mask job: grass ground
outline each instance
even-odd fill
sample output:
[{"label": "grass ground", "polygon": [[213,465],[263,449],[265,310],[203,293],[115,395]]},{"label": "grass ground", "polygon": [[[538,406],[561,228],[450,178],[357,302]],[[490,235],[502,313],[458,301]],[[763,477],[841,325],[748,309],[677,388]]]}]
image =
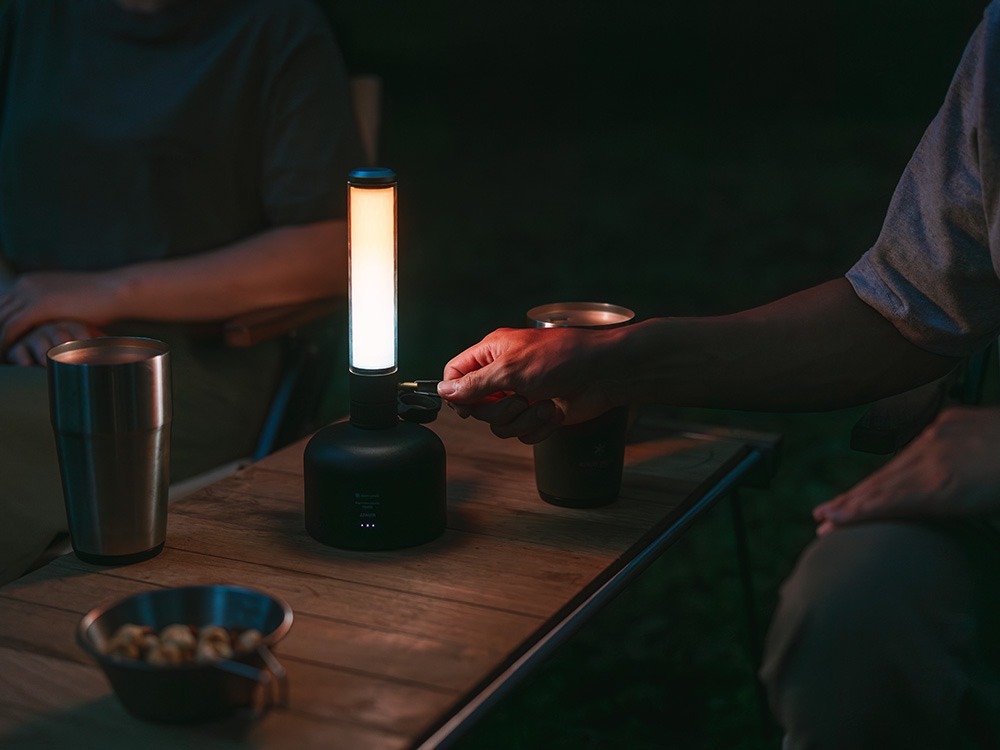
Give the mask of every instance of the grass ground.
[{"label": "grass ground", "polygon": [[[786,0],[711,3],[577,2],[479,4],[357,0],[326,3],[354,72],[379,72],[387,88],[382,161],[400,174],[400,366],[406,377],[434,377],[446,360],[496,326],[523,324],[524,311],[538,303],[590,298],[629,305],[641,316],[722,313],[751,306],[840,274],[874,241],[897,178],[941,100],[964,45],[986,4],[981,0],[843,0],[802,4]],[[588,748],[776,748],[778,739],[761,734],[728,509],[723,504],[688,534],[465,738],[461,750]],[[782,581],[813,534],[808,511],[871,471],[882,459],[850,451],[848,432],[861,410],[795,415],[686,410],[687,417],[784,433],[785,457],[770,488],[743,494],[761,622],[767,622]]]}]

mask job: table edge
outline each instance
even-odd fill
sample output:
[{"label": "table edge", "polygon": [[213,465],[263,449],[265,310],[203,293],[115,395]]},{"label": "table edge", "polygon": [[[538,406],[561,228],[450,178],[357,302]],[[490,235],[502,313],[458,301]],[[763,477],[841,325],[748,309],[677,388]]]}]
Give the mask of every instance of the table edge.
[{"label": "table edge", "polygon": [[[736,488],[747,475],[765,460],[765,453],[753,446],[746,445],[693,491],[686,502],[678,506],[656,527],[619,558],[617,565],[611,566],[554,616],[539,628],[505,667],[500,668],[469,692],[470,697],[457,710],[428,730],[410,746],[416,750],[442,749],[456,741],[490,708],[512,689],[534,666],[545,659],[560,645],[577,631],[594,614],[659,557],[698,518]],[[629,554],[638,547],[642,547],[633,555]]]}]

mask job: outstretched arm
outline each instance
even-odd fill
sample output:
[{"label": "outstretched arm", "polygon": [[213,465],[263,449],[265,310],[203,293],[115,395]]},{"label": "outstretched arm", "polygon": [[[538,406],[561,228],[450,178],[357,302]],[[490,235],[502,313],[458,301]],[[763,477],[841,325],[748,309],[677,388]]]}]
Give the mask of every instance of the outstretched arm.
[{"label": "outstretched arm", "polygon": [[862,403],[914,387],[946,373],[956,363],[954,359],[932,354],[911,344],[888,321],[858,298],[848,280],[837,279],[757,308],[730,315],[705,318],[659,318],[612,330],[548,329],[506,329],[495,332],[448,363],[438,392],[464,412],[491,423],[497,435],[540,441],[560,423],[583,421],[615,405],[649,402],[756,410],[823,410]]}]

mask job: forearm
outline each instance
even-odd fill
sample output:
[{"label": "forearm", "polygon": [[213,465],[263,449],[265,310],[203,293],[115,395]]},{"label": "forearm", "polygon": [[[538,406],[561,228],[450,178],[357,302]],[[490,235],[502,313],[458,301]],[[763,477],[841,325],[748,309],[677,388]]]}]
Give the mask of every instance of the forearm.
[{"label": "forearm", "polygon": [[929,353],[907,342],[889,322],[857,297],[847,280],[839,279],[757,308],[725,317],[656,319],[613,331],[613,341],[603,349],[601,372],[610,399],[619,403],[652,402],[754,410],[822,410],[864,403],[920,385],[950,371],[956,360]]},{"label": "forearm", "polygon": [[106,272],[99,283],[110,291],[114,319],[140,319],[166,321],[201,321],[222,319],[255,309],[301,302],[346,292],[346,223],[342,220],[300,226],[278,228],[210,252],[169,260],[141,263]]}]

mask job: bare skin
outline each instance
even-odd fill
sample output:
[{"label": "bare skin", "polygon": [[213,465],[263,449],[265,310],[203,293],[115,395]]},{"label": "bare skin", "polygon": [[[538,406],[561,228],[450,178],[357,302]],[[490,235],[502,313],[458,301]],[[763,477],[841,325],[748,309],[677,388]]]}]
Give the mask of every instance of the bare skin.
[{"label": "bare skin", "polygon": [[0,287],[0,350],[8,361],[18,364],[45,364],[38,354],[52,344],[74,339],[121,319],[172,322],[218,321],[253,309],[303,302],[346,291],[346,221],[339,220],[273,229],[210,252],[169,260],[145,262],[101,272],[49,272],[25,273],[15,277],[6,289]]},{"label": "bare skin", "polygon": [[846,492],[814,509],[813,515],[818,524],[817,534],[824,535],[841,525],[871,520],[918,518],[972,517],[1000,512],[1000,462],[997,457],[997,447],[1000,443],[1000,408],[955,408],[943,411],[934,422],[892,460]]},{"label": "bare skin", "polygon": [[72,320],[50,322],[39,326],[23,336],[7,351],[7,362],[20,366],[45,365],[47,361],[46,354],[49,349],[60,344],[104,335],[102,329]]},{"label": "bare skin", "polygon": [[[662,318],[608,331],[569,329],[499,329],[446,364],[438,393],[461,414],[486,421],[496,435],[532,443],[543,439],[561,424],[583,421],[617,405],[655,402],[740,409],[814,411],[862,404],[915,387],[947,373],[957,361],[919,349],[904,338],[889,322],[857,297],[847,280],[837,279],[752,310],[711,318]],[[996,445],[1000,444],[1000,409],[949,410],[892,461],[856,487],[815,509],[818,533],[825,534],[837,526],[877,518],[904,518],[978,514],[1000,511],[1000,461],[996,460]]]},{"label": "bare skin", "polygon": [[[502,428],[503,437],[544,436],[559,424],[583,421],[617,405],[653,402],[757,410],[825,410],[863,403],[923,384],[949,371],[957,363],[952,359],[927,352],[906,341],[890,323],[857,297],[847,280],[838,279],[739,314],[707,318],[660,318],[612,330],[552,329],[499,329],[451,360],[445,367],[439,394],[464,412]],[[500,395],[518,394],[519,398],[508,403]]]}]

